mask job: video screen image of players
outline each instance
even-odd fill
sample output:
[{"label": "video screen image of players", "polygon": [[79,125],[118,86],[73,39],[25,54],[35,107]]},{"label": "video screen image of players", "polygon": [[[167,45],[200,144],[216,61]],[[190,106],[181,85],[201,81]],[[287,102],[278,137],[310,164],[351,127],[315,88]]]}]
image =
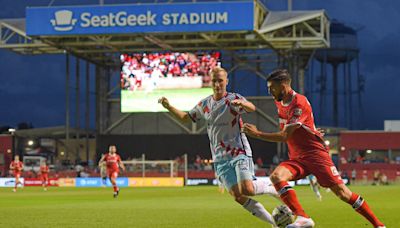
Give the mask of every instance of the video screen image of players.
[{"label": "video screen image of players", "polygon": [[157,53],[152,53],[139,53],[123,54],[120,56],[121,64],[121,112],[164,112],[165,110],[156,101],[163,96],[168,97],[179,109],[187,111],[193,108],[192,106],[205,97],[213,93],[210,87],[210,70],[221,65],[221,52],[199,52],[195,53],[185,52],[171,52]]}]

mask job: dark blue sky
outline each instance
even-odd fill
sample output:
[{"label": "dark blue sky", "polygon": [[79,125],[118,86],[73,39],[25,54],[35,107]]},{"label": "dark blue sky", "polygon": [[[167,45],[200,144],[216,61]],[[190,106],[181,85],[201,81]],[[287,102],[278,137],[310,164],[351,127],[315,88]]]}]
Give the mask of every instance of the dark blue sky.
[{"label": "dark blue sky", "polygon": [[[325,9],[329,17],[358,28],[362,27],[358,34],[358,40],[360,49],[361,73],[366,77],[366,85],[363,97],[364,116],[362,125],[362,129],[383,129],[383,120],[388,119],[400,119],[400,78],[399,74],[400,70],[400,1],[394,0],[383,0],[379,1],[365,0],[338,0],[332,1],[300,0],[294,1],[294,10],[302,10]],[[65,58],[60,55],[22,56],[0,48],[0,125],[13,125],[25,121],[30,122],[36,127],[41,127],[59,125],[64,125],[65,121]],[[0,18],[18,18],[25,17],[25,6],[46,6],[53,1],[45,0],[26,1],[22,0],[0,0]],[[280,0],[268,0],[267,7],[272,10],[286,10],[286,1]],[[94,0],[79,1],[55,0],[53,5],[68,5],[80,2],[94,4],[98,2]],[[112,1],[118,3],[124,3],[132,1]],[[74,86],[73,80],[70,88]],[[94,97],[92,93],[91,97],[92,101]]]}]

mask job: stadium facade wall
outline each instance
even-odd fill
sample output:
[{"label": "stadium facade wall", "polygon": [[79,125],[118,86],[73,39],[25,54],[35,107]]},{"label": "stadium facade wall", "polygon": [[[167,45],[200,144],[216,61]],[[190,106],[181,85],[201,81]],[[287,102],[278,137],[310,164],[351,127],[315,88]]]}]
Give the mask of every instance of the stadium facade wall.
[{"label": "stadium facade wall", "polygon": [[11,135],[0,135],[0,176],[4,176],[7,172],[9,168],[9,164],[10,164],[13,158],[12,156],[13,154],[13,140]]},{"label": "stadium facade wall", "polygon": [[[136,158],[141,157],[142,153],[146,155],[146,160],[164,160],[173,159],[184,154],[188,154],[188,162],[192,163],[196,156],[196,155],[200,155],[202,158],[211,159],[211,154],[209,146],[209,141],[207,135],[203,134],[199,135],[180,134],[176,135],[99,135],[97,143],[97,158],[99,159],[102,153],[104,153],[108,150],[108,146],[111,144],[117,145],[118,151],[123,160],[129,158]],[[277,152],[277,143],[271,143],[249,138],[250,144],[253,151],[253,156],[254,160],[261,157],[265,164],[272,164],[272,158]]]}]

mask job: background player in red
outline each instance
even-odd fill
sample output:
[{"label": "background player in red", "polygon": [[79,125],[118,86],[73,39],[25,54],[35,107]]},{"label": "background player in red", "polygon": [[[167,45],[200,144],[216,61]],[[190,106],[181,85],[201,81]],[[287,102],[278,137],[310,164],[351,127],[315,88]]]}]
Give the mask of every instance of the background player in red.
[{"label": "background player in red", "polygon": [[44,191],[47,191],[47,189],[49,178],[48,179],[49,168],[46,162],[47,161],[43,161],[40,167],[41,175],[42,186],[44,189]]},{"label": "background player in red", "polygon": [[118,196],[119,192],[119,188],[117,187],[116,180],[118,176],[119,171],[119,167],[121,167],[123,171],[125,171],[125,167],[121,160],[120,156],[116,153],[117,150],[115,145],[110,145],[109,148],[109,152],[103,155],[99,162],[99,166],[102,162],[106,161],[107,170],[107,174],[113,186],[114,194],[114,198]]},{"label": "background player in red", "polygon": [[19,156],[17,155],[15,155],[14,159],[15,160],[10,163],[10,167],[9,167],[13,172],[13,174],[15,178],[15,185],[13,189],[13,190],[15,193],[17,189],[17,185],[20,184],[22,185],[22,181],[21,183],[20,179],[23,168],[23,163],[19,160]]},{"label": "background player in red", "polygon": [[273,172],[270,177],[281,198],[294,213],[297,217],[295,222],[287,226],[287,228],[310,227],[314,227],[314,222],[304,211],[297,198],[295,191],[290,186],[287,181],[300,179],[305,177],[310,174],[314,174],[320,185],[331,189],[340,199],[349,204],[359,213],[365,217],[373,226],[381,228],[385,227],[383,223],[379,221],[363,198],[357,194],[352,192],[343,182],[329,155],[329,149],[325,146],[322,134],[315,128],[313,115],[311,106],[306,97],[295,92],[291,87],[291,78],[287,70],[279,69],[270,74],[267,80],[269,93],[274,97],[278,112],[280,127],[281,132],[271,133],[267,133],[260,131],[253,125],[245,123],[243,131],[251,136],[267,141],[274,142],[287,142],[289,150],[289,160],[282,162]]}]

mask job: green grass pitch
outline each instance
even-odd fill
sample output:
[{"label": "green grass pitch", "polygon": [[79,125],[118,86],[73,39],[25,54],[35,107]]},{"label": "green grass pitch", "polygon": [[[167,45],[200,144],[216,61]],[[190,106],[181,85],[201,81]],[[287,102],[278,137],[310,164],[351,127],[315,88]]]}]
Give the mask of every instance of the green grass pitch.
[{"label": "green grass pitch", "polygon": [[121,91],[121,112],[166,112],[167,110],[163,108],[159,103],[158,105],[158,99],[164,96],[168,98],[171,104],[177,108],[184,111],[188,111],[192,109],[199,101],[213,93],[211,88],[198,88],[194,89],[170,89],[156,90],[150,93],[146,93],[145,91]]},{"label": "green grass pitch", "polygon": [[[270,225],[262,222],[243,209],[226,193],[222,194],[217,191],[217,187],[201,187],[167,188],[122,188],[120,195],[117,199],[112,198],[112,188],[51,188],[45,193],[40,187],[26,187],[14,193],[8,188],[0,188],[0,227],[138,227],[259,227],[270,227]],[[313,193],[308,186],[295,188],[301,202],[306,210],[313,218],[318,228],[333,228],[372,227],[348,205],[340,201],[331,193],[327,193],[322,189],[323,198],[322,202],[317,201]],[[364,197],[380,219],[385,222],[387,227],[400,227],[400,186],[351,186],[351,189]],[[264,204],[269,211],[281,203],[268,196],[257,196],[256,199]]]}]

